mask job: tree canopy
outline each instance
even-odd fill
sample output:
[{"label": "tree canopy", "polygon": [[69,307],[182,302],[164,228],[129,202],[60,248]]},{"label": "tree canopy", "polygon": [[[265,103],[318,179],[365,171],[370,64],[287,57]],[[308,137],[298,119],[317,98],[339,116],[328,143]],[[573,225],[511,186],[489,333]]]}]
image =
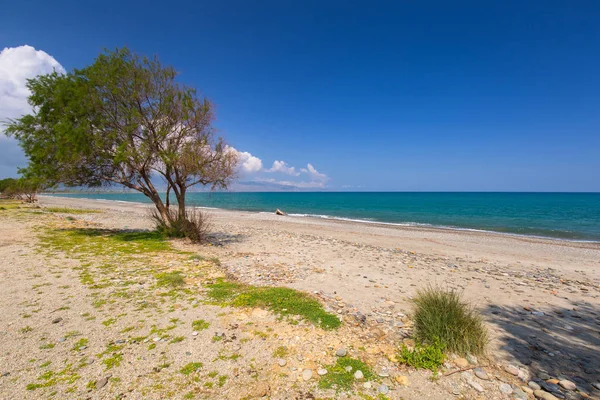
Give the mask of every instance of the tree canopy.
[{"label": "tree canopy", "polygon": [[237,153],[227,146],[222,138],[216,136],[213,128],[214,108],[210,101],[198,95],[195,89],[176,82],[177,73],[173,67],[161,65],[159,59],[138,56],[125,48],[102,53],[90,66],[64,74],[54,73],[29,80],[27,86],[32,93],[28,100],[34,112],[9,122],[5,133],[18,139],[30,162],[24,171],[27,176],[39,177],[52,184],[94,187],[117,184],[141,192],[151,199],[163,220],[167,223],[175,217],[165,206],[156,187],[157,177],[162,178],[175,195],[178,205],[177,218],[185,218],[185,198],[187,189],[197,184],[214,188],[226,188],[235,176]]}]

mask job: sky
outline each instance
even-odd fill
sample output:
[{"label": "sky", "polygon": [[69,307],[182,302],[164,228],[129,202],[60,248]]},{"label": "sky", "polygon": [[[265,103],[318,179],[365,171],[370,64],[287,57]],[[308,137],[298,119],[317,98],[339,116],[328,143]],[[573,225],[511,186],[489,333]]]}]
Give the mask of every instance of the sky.
[{"label": "sky", "polygon": [[[27,113],[25,79],[55,69],[62,72],[89,65],[103,49],[127,46],[138,53],[158,56],[164,64],[173,65],[180,74],[178,80],[197,88],[217,105],[216,129],[241,155],[240,177],[235,190],[449,191],[600,191],[600,1],[407,1],[172,1],[168,2],[107,0],[101,2],[20,0],[5,3],[0,14],[0,92],[0,121]],[[27,162],[15,142],[0,136],[0,177],[15,175],[17,167]]]}]

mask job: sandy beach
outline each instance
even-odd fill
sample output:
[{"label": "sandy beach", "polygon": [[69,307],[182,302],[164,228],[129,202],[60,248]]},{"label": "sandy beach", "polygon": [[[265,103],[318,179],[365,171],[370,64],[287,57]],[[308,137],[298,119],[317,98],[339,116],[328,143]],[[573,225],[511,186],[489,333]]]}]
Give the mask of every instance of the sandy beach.
[{"label": "sandy beach", "polygon": [[[395,370],[390,379],[384,372],[380,377],[389,380],[389,398],[421,399],[472,398],[516,398],[517,390],[508,394],[498,389],[498,384],[510,383],[528,398],[527,385],[531,379],[568,379],[577,383],[578,391],[564,391],[566,398],[592,398],[600,393],[594,386],[600,379],[600,244],[514,236],[493,233],[393,226],[212,209],[207,211],[213,224],[213,244],[198,249],[204,256],[219,258],[221,272],[234,279],[251,285],[289,287],[314,294],[349,326],[364,324],[369,333],[363,340],[383,346],[399,343],[410,334],[410,300],[417,290],[433,285],[456,289],[484,315],[490,334],[488,361],[490,380],[480,380],[481,391],[472,384],[472,370],[432,383],[422,372]],[[15,361],[13,346],[21,324],[22,306],[31,300],[26,293],[32,277],[13,278],[25,272],[23,261],[42,266],[46,260],[33,250],[35,220],[23,222],[21,229],[17,220],[2,219],[0,256],[4,261],[0,275],[8,290],[3,290],[1,303],[5,319],[1,338],[2,368],[11,373],[0,380],[0,389],[14,399],[23,393],[17,383],[8,384],[9,378],[24,374],[22,365]],[[40,206],[95,209],[103,212],[73,216],[81,223],[111,229],[150,229],[145,204],[40,196]],[[131,398],[143,397],[137,386],[121,376],[128,385],[113,384],[124,392]],[[328,352],[317,348],[320,341],[329,342],[317,336],[306,337],[307,351]],[[254,397],[287,398],[284,391],[273,390]],[[294,375],[290,382],[301,382],[299,393],[309,393],[307,381]],[[316,371],[321,360],[300,354],[296,361],[304,357]],[[392,378],[400,372],[413,383],[405,386]],[[232,388],[220,394],[228,398],[244,398]],[[94,390],[89,398],[109,398]],[[338,333],[338,339],[352,335],[351,330]],[[207,391],[205,397],[219,398],[218,394]],[[25,392],[33,398],[41,393]],[[255,353],[267,350],[256,346]],[[514,375],[508,366],[518,368]],[[282,331],[280,340],[288,340]],[[307,366],[298,365],[298,373]]]}]

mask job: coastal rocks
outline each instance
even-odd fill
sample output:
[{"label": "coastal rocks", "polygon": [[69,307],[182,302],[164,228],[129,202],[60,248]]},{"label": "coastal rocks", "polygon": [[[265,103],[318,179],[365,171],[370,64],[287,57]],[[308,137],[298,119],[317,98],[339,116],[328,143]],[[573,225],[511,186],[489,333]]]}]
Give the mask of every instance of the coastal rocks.
[{"label": "coastal rocks", "polygon": [[513,365],[509,365],[505,367],[505,371],[510,374],[514,376],[518,376],[519,374],[519,368]]},{"label": "coastal rocks", "polygon": [[541,386],[537,383],[533,381],[529,381],[528,384],[529,388],[530,388],[535,391],[536,390],[540,390],[541,388]]},{"label": "coastal rocks", "polygon": [[344,348],[339,348],[336,352],[336,356],[339,357],[345,357],[347,354],[347,350]]},{"label": "coastal rocks", "polygon": [[287,215],[287,214],[279,209],[276,209],[275,214],[278,215],[283,216]]},{"label": "coastal rocks", "polygon": [[534,391],[534,395],[537,399],[546,400],[557,400],[559,399],[550,393],[542,390],[536,390]]},{"label": "coastal rocks", "polygon": [[489,377],[485,370],[482,368],[478,367],[473,370],[474,374],[480,379],[485,380],[489,380]]},{"label": "coastal rocks", "polygon": [[510,384],[505,383],[501,383],[499,386],[499,390],[503,393],[509,395],[513,393],[513,389]]},{"label": "coastal rocks", "polygon": [[104,377],[96,381],[95,385],[96,389],[100,389],[104,387],[108,382],[109,377]]},{"label": "coastal rocks", "polygon": [[577,389],[577,387],[575,383],[568,380],[562,380],[558,382],[559,385],[564,388],[564,389],[573,391]]}]

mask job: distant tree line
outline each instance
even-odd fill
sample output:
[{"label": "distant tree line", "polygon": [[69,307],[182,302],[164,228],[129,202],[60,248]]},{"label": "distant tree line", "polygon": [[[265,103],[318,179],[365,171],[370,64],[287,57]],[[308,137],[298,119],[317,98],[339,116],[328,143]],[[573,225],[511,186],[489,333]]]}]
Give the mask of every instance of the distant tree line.
[{"label": "distant tree line", "polygon": [[16,199],[29,203],[33,203],[37,201],[37,195],[44,189],[45,185],[39,180],[31,178],[8,178],[0,180],[0,195],[5,198]]}]

